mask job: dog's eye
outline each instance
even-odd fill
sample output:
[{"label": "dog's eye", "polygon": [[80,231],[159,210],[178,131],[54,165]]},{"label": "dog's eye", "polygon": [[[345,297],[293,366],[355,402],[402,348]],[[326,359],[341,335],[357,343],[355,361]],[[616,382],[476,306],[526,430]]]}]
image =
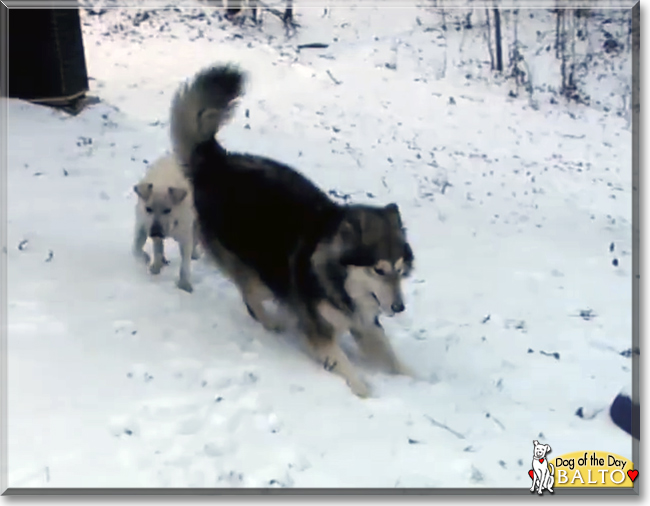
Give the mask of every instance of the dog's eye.
[{"label": "dog's eye", "polygon": [[150,214],[153,213],[153,209],[150,207],[146,207],[146,212]]},{"label": "dog's eye", "polygon": [[171,212],[171,209],[164,209],[163,212],[163,214],[167,215],[168,214]]},{"label": "dog's eye", "polygon": [[385,275],[385,270],[376,267],[374,270],[377,274],[381,276]]}]

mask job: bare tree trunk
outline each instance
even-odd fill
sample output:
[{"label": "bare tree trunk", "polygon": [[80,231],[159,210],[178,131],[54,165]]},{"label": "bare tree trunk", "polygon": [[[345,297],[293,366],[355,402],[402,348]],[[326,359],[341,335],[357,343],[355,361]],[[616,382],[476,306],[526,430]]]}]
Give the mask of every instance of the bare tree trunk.
[{"label": "bare tree trunk", "polygon": [[559,8],[555,9],[556,15],[556,58],[560,59],[561,51],[561,21],[563,17],[563,10]]},{"label": "bare tree trunk", "polygon": [[577,10],[573,9],[569,11],[570,17],[570,23],[571,31],[570,35],[571,39],[571,61],[569,69],[569,84],[571,93],[575,93],[577,90],[576,78],[575,74],[576,60],[576,50],[575,50],[577,30],[577,20],[576,11]]},{"label": "bare tree trunk", "polygon": [[566,83],[566,62],[565,47],[564,40],[565,42],[564,19],[564,11],[558,9],[558,26],[557,30],[558,46],[558,50],[559,56],[561,60],[561,74],[562,80],[561,87],[561,91],[563,94],[565,89]]},{"label": "bare tree trunk", "polygon": [[240,12],[242,8],[244,0],[227,0],[226,17],[231,18]]},{"label": "bare tree trunk", "polygon": [[251,11],[251,17],[254,23],[257,24],[258,22],[259,0],[249,0],[249,7]]},{"label": "bare tree trunk", "polygon": [[513,35],[513,48],[511,54],[511,60],[510,65],[513,66],[512,70],[515,78],[516,90],[516,94],[519,95],[519,88],[520,84],[523,84],[523,80],[521,74],[519,58],[518,33],[518,10],[514,10]]},{"label": "bare tree trunk", "polygon": [[495,8],[493,11],[494,14],[495,32],[496,62],[496,70],[502,73],[503,69],[502,46],[501,33],[501,23],[499,10]]},{"label": "bare tree trunk", "polygon": [[286,36],[291,37],[295,32],[298,25],[294,22],[293,17],[293,0],[286,0],[285,10],[282,16],[282,20],[285,28]]},{"label": "bare tree trunk", "polygon": [[472,24],[471,19],[472,12],[469,12],[466,16],[465,20],[464,29],[470,29],[472,28]]},{"label": "bare tree trunk", "polygon": [[491,66],[491,70],[495,69],[494,53],[493,52],[491,40],[492,36],[491,31],[490,16],[489,9],[486,8],[485,12],[487,21],[487,40],[490,59]]},{"label": "bare tree trunk", "polygon": [[286,24],[291,23],[293,20],[293,0],[286,0],[286,6],[283,19],[285,23]]}]

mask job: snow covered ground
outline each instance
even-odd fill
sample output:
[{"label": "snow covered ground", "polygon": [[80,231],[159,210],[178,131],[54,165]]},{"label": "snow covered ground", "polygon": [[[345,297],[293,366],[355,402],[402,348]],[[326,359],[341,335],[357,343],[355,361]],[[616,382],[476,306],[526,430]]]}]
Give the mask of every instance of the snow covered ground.
[{"label": "snow covered ground", "polygon": [[[622,97],[630,74],[629,59],[621,57],[591,83],[591,106],[550,102],[552,75],[538,74],[536,101],[507,95],[511,82],[493,78],[481,31],[434,30],[440,14],[424,7],[392,9],[348,7],[297,9],[298,34],[287,42],[279,21],[266,12],[264,27],[235,27],[198,1],[192,10],[143,11],[135,9],[81,11],[92,95],[102,100],[76,116],[14,100],[9,101],[8,290],[9,487],[528,487],[533,438],[552,445],[553,455],[594,449],[632,458],[632,439],[612,423],[606,411],[618,392],[631,386],[631,126]],[[226,147],[271,156],[296,167],[344,202],[399,203],[416,258],[416,271],[405,287],[407,312],[384,322],[399,355],[418,372],[419,379],[387,376],[358,362],[375,391],[371,399],[359,400],[342,381],[308,359],[298,338],[268,334],[249,317],[235,288],[205,258],[193,263],[194,294],[174,287],[180,257],[174,244],[167,246],[171,264],[154,278],[131,255],[135,183],[151,161],[169,149],[167,108],[178,84],[208,63],[237,61],[251,75],[246,97],[221,137]],[[551,15],[537,9],[526,33],[535,41],[536,26],[547,26],[549,42],[555,37]],[[298,43],[327,42],[328,48],[295,50]]]}]

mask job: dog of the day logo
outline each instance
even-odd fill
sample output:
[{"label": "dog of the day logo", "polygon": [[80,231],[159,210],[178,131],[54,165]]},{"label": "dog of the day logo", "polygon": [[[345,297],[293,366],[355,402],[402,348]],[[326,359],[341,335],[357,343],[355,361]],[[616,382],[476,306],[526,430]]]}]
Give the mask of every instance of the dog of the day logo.
[{"label": "dog of the day logo", "polygon": [[534,440],[532,468],[528,473],[532,481],[530,491],[542,496],[544,489],[553,494],[554,488],[601,487],[617,487],[632,488],[639,474],[638,470],[635,470],[631,461],[613,453],[598,451],[569,453],[553,458],[547,457],[551,450],[551,446]]},{"label": "dog of the day logo", "polygon": [[600,451],[591,451],[589,452],[574,452],[562,455],[554,459],[556,470],[556,488],[565,487],[569,488],[578,487],[619,487],[632,488],[639,474],[638,470],[635,470],[631,461],[616,454]]}]

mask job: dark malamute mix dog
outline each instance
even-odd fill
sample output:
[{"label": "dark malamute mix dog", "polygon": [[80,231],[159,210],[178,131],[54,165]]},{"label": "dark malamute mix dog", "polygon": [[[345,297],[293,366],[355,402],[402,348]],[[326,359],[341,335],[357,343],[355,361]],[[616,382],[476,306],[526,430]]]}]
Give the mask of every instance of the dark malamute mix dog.
[{"label": "dark malamute mix dog", "polygon": [[281,330],[284,323],[266,311],[262,301],[272,297],[296,316],[301,331],[305,333],[314,356],[325,368],[342,376],[356,395],[369,396],[369,389],[337,342],[337,336],[349,330],[362,350],[394,373],[408,372],[395,355],[377,317],[382,313],[390,316],[405,310],[400,283],[412,268],[413,254],[405,235],[398,206],[338,205],[306,178],[290,167],[263,157],[227,152],[215,138],[218,129],[229,117],[235,99],[243,94],[244,76],[235,66],[216,66],[203,71],[177,91],[171,108],[171,134],[175,152],[193,186],[196,211],[206,249],[239,288],[250,314],[268,329]]}]

